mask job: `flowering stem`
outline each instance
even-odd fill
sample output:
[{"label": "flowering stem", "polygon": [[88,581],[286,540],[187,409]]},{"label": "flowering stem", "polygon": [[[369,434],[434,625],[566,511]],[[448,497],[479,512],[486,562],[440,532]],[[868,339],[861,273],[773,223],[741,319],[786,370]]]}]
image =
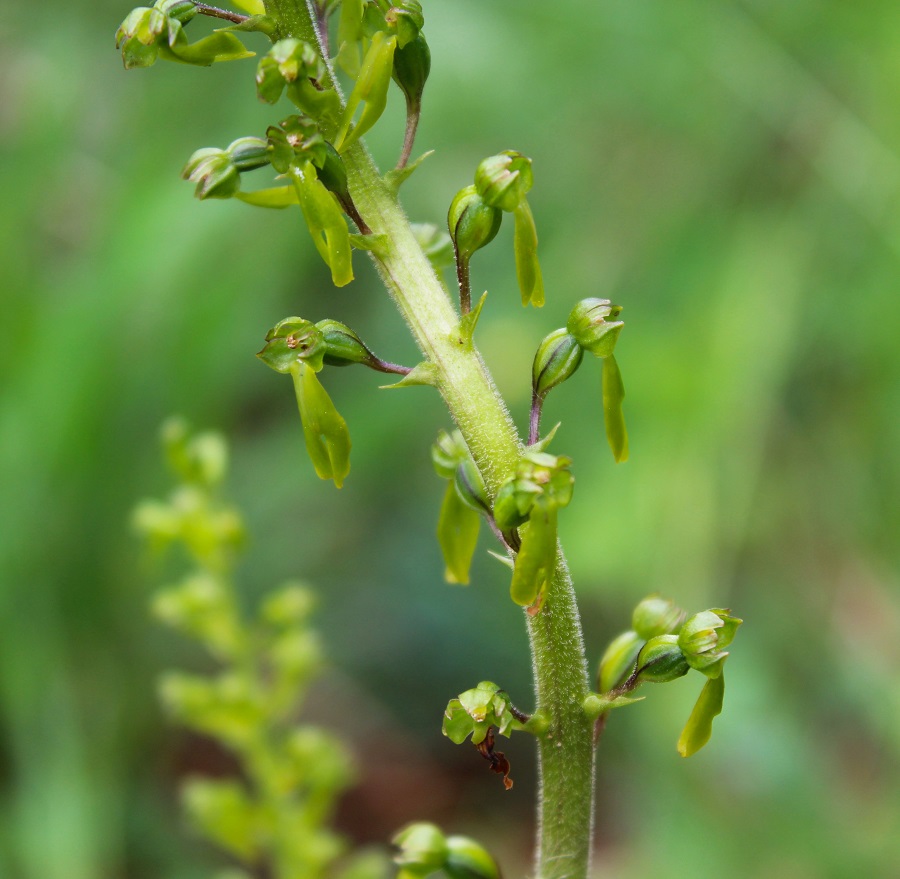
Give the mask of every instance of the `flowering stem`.
[{"label": "flowering stem", "polygon": [[[512,475],[523,450],[512,419],[477,349],[463,338],[454,306],[417,240],[396,196],[386,185],[365,147],[358,141],[342,153],[354,204],[374,235],[383,236],[384,246],[372,254],[373,262],[427,361],[432,365],[438,387],[484,479],[489,495],[493,498],[504,479]],[[593,724],[581,708],[590,687],[580,621],[570,574],[560,549],[554,576],[548,586],[540,612],[526,617],[535,677],[536,709],[549,719],[549,728],[538,737],[540,777],[536,871],[537,879],[586,879],[589,867],[593,812]],[[316,39],[312,15],[304,0],[266,0],[267,13],[277,20],[280,34],[308,40]]]}]

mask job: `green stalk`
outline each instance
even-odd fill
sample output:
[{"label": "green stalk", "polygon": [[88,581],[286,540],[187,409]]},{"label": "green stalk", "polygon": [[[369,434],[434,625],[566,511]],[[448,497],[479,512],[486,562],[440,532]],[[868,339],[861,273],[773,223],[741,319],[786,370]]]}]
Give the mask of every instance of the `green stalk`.
[{"label": "green stalk", "polygon": [[[467,345],[459,331],[459,319],[449,298],[413,234],[408,219],[362,144],[356,143],[343,154],[353,201],[369,228],[387,242],[372,258],[393,300],[409,326],[425,358],[434,366],[438,387],[481,472],[491,496],[505,478],[512,474],[523,448],[511,418],[475,346]],[[560,549],[556,572],[540,613],[528,618],[538,710],[550,719],[550,727],[539,739],[540,786],[538,810],[539,834],[536,857],[537,879],[585,879],[589,867],[593,812],[593,762],[592,725],[580,707],[589,690],[587,668],[579,615],[570,574]],[[267,0],[267,13],[276,19],[285,34],[308,40],[314,32],[312,18],[303,0]]]}]

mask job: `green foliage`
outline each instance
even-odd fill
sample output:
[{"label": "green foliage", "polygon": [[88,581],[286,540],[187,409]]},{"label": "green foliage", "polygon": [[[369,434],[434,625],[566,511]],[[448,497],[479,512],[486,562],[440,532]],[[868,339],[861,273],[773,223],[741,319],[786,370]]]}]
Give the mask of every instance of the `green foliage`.
[{"label": "green foliage", "polygon": [[[190,568],[179,582],[158,592],[151,603],[156,618],[202,645],[221,668],[209,677],[170,671],[161,678],[160,695],[167,712],[180,724],[219,741],[240,761],[242,779],[189,778],[182,789],[185,809],[197,831],[251,871],[266,868],[275,879],[344,875],[360,877],[359,866],[345,860],[346,844],[328,827],[338,797],[353,780],[354,770],[347,750],[327,731],[297,722],[307,688],[322,667],[322,650],[309,621],[314,602],[308,587],[289,582],[268,595],[252,617],[242,613],[233,578],[242,532],[239,514],[218,495],[225,472],[225,446],[216,434],[191,434],[181,421],[171,421],[163,431],[167,455],[178,484],[166,501],[145,501],[135,512],[135,526],[156,551],[182,550]],[[367,879],[380,876],[378,865],[372,862],[364,872]]]}]

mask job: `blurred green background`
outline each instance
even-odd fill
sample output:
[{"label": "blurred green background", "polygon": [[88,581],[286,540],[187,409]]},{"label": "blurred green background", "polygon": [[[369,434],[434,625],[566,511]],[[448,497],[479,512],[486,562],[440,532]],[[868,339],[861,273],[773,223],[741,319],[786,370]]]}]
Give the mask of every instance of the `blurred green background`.
[{"label": "blurred green background", "polygon": [[[900,875],[900,539],[900,7],[895,0],[565,0],[432,0],[425,4],[434,62],[417,148],[438,150],[407,186],[403,199],[413,219],[439,221],[482,157],[510,146],[531,155],[548,304],[541,312],[517,307],[509,228],[473,261],[474,287],[491,291],[478,340],[520,424],[527,418],[530,358],[537,343],[582,296],[604,296],[624,305],[627,328],[619,343],[631,437],[632,461],[615,468],[602,437],[598,364],[590,362],[548,401],[547,420],[564,422],[555,447],[574,456],[577,492],[560,525],[579,591],[592,662],[643,595],[658,590],[691,609],[725,604],[747,620],[729,662],[729,695],[711,747],[686,762],[673,745],[700,683],[690,677],[613,719],[600,751],[596,875],[611,877],[895,877]],[[506,596],[506,572],[480,551],[470,589],[445,587],[433,532],[443,484],[432,474],[428,447],[447,417],[429,389],[380,393],[378,376],[340,370],[325,381],[354,437],[353,472],[342,492],[316,479],[306,458],[290,385],[253,360],[267,329],[285,315],[339,319],[355,327],[382,357],[413,363],[417,354],[373,273],[358,254],[356,283],[335,291],[297,215],[194,200],[177,172],[192,150],[260,132],[286,112],[255,101],[251,62],[200,70],[162,64],[126,75],[111,40],[128,7],[115,0],[76,5],[54,0],[5,8],[0,27],[0,250],[2,254],[0,620],[0,875],[14,879],[195,879],[222,862],[184,827],[175,804],[178,778],[188,771],[227,772],[224,755],[164,722],[153,685],[164,667],[204,668],[201,656],[149,620],[145,603],[156,578],[128,528],[134,501],[167,489],[157,445],[157,425],[174,411],[233,440],[232,494],[247,512],[253,540],[242,574],[248,599],[297,574],[320,588],[319,621],[333,664],[311,703],[309,716],[335,725],[359,750],[364,776],[341,809],[340,826],[360,842],[379,841],[413,817],[476,834],[502,855],[509,877],[527,873],[533,817],[533,744],[509,743],[516,788],[507,794],[474,752],[441,738],[440,713],[448,698],[485,677],[500,681],[523,707],[532,699],[523,621]],[[369,142],[383,167],[393,163],[403,132],[399,96]]]}]

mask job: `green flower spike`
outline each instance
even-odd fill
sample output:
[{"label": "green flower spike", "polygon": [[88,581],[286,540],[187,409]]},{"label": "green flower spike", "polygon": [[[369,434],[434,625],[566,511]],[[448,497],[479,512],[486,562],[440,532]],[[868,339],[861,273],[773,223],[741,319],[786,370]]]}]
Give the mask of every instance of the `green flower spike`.
[{"label": "green flower spike", "polygon": [[514,244],[517,276],[523,305],[543,306],[545,300],[542,275],[537,256],[538,239],[533,216],[525,195],[533,186],[532,160],[517,151],[509,150],[483,160],[476,171],[475,186],[487,204],[513,214],[515,223]]},{"label": "green flower spike", "polygon": [[266,335],[266,346],[256,355],[277,372],[291,374],[293,381],[307,450],[318,476],[323,479],[332,479],[339,489],[350,470],[349,458],[351,445],[346,424],[315,374],[322,368],[327,348],[323,335],[315,325],[299,318],[289,318],[282,321]]},{"label": "green flower spike", "polygon": [[[374,36],[364,58],[356,83],[347,101],[335,145],[339,152],[344,151],[370,129],[378,121],[386,106],[388,88],[392,77],[394,52],[397,44],[397,36],[390,36],[383,31],[379,31]],[[351,131],[351,125],[359,106],[363,106],[358,119]]]},{"label": "green flower spike", "polygon": [[153,7],[140,7],[132,11],[123,22],[116,33],[116,47],[121,50],[124,64],[127,69],[152,66],[158,58],[198,66],[209,66],[217,62],[253,57],[236,35],[227,31],[218,31],[190,44],[182,27],[197,15],[196,4],[182,0],[159,0]]},{"label": "green flower spike", "polygon": [[336,91],[330,87],[322,87],[327,80],[327,68],[314,47],[308,43],[292,38],[278,41],[259,63],[256,76],[257,92],[260,100],[273,105],[285,91],[290,101],[302,111],[317,120],[336,120],[340,109],[340,102]]},{"label": "green flower spike", "polygon": [[480,513],[489,512],[490,508],[484,483],[458,430],[451,435],[442,431],[432,449],[432,458],[437,474],[448,481],[439,518],[437,534],[445,564],[445,578],[448,583],[468,584],[471,562],[476,548],[480,525]]},{"label": "green flower spike", "polygon": [[521,535],[521,544],[516,557],[510,590],[513,601],[521,606],[536,607],[545,587],[555,568],[557,547],[557,511],[571,502],[574,480],[569,470],[571,459],[532,451],[520,460],[515,475],[501,485],[494,503],[494,516],[497,526],[505,533],[527,524]]}]

